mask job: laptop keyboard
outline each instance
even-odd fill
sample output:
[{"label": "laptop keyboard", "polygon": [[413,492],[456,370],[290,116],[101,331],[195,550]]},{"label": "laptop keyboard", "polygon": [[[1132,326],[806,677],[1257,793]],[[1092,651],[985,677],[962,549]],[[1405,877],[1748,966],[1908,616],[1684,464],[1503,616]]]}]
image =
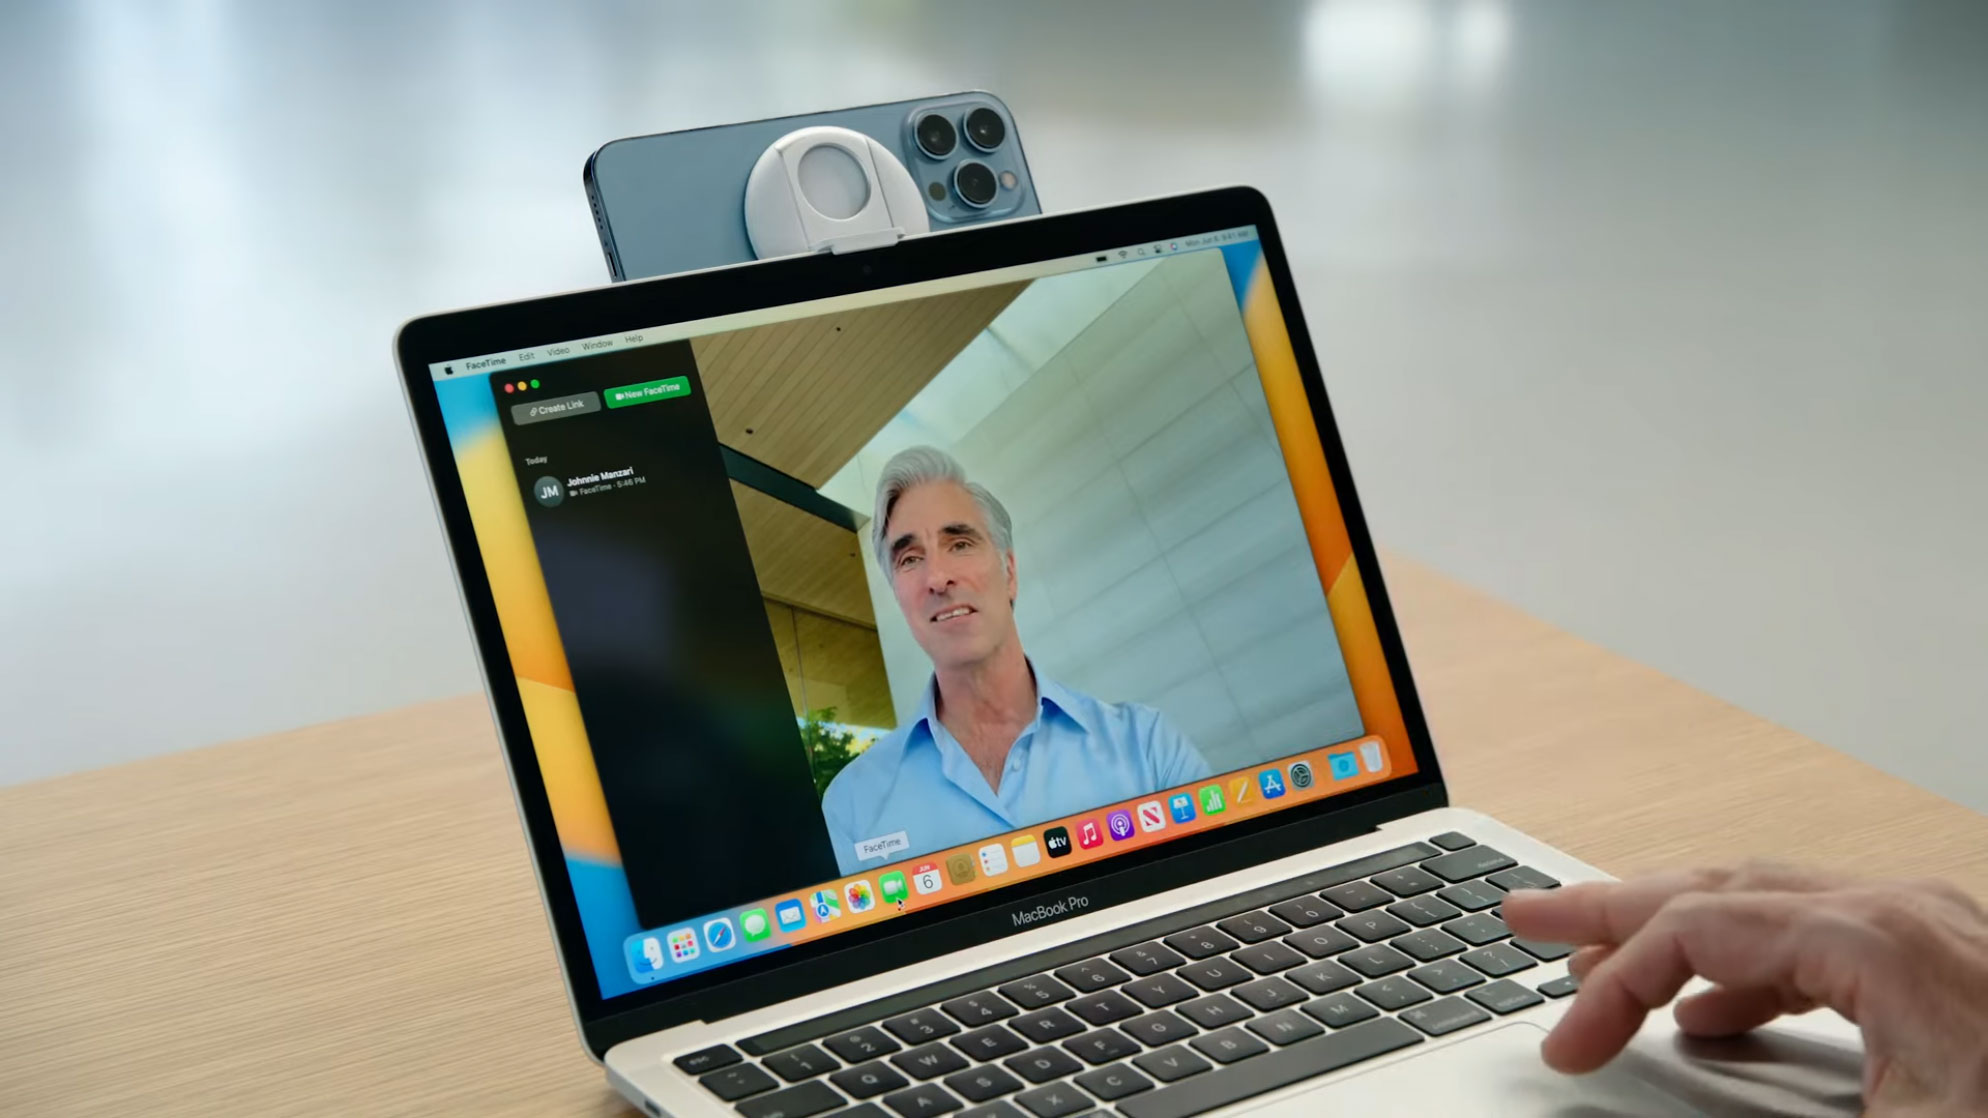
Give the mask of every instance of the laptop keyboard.
[{"label": "laptop keyboard", "polygon": [[1416,843],[742,1040],[681,1055],[674,1064],[746,1118],[803,1118],[834,1111],[837,1118],[1052,1118],[1097,1113],[1137,1118],[1186,1118],[1574,993],[1575,981],[1563,974],[1534,987],[1524,973],[1570,954],[1569,947],[1514,938],[1500,919],[1500,897],[1514,888],[1555,888],[1559,881],[1459,832]]}]

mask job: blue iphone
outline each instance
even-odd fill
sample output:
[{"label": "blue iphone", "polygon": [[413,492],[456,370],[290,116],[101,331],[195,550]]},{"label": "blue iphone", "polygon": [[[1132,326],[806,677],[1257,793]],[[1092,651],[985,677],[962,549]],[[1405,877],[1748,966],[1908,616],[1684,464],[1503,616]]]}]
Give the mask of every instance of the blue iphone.
[{"label": "blue iphone", "polygon": [[810,126],[837,126],[863,133],[897,155],[920,189],[934,231],[967,223],[1038,214],[1040,208],[1012,116],[1001,100],[983,91],[615,140],[599,148],[587,161],[583,177],[610,274],[617,281],[745,262],[756,258],[745,225],[743,202],[748,175],[764,150],[789,132]]}]

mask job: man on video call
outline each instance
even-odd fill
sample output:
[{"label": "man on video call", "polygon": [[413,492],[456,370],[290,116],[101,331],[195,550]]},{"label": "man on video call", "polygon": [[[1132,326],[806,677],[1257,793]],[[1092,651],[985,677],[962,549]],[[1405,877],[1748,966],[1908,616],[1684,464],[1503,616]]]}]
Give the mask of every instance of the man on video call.
[{"label": "man on video call", "polygon": [[[1194,746],[1155,709],[1135,704],[1103,702],[1060,685],[1037,671],[1024,653],[1012,610],[1018,587],[1010,515],[990,491],[969,481],[959,462],[934,447],[914,447],[891,458],[879,479],[871,528],[873,548],[914,637],[933,663],[933,676],[913,717],[851,761],[829,785],[821,804],[841,869],[847,873],[1204,778],[1212,771]],[[869,857],[858,856],[857,844],[901,834],[904,843],[888,843]]]}]

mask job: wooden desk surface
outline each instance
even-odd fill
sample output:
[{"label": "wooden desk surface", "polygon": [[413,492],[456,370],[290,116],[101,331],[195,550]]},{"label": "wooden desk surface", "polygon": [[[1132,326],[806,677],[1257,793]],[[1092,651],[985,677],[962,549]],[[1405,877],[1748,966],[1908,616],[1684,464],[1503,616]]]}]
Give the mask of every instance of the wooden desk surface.
[{"label": "wooden desk surface", "polygon": [[[0,790],[0,1113],[13,1114],[629,1114],[578,1046],[483,700],[467,697]],[[1861,871],[1941,875],[1988,896],[1988,820],[1535,620],[1405,560],[1389,560],[1392,587],[1457,803],[1481,809],[1617,873],[1763,853],[1797,856]]]}]

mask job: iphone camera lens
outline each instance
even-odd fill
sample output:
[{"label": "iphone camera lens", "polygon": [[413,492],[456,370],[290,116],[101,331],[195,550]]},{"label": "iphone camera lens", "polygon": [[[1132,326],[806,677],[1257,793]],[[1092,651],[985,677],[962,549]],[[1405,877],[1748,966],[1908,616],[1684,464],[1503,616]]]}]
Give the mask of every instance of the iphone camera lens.
[{"label": "iphone camera lens", "polygon": [[951,153],[956,145],[957,133],[952,123],[945,117],[936,113],[928,113],[919,119],[915,127],[916,141],[921,150],[933,158],[942,158]]},{"label": "iphone camera lens", "polygon": [[953,177],[955,190],[963,201],[976,208],[983,208],[991,204],[996,195],[997,181],[993,172],[984,164],[977,161],[967,160],[958,165]]},{"label": "iphone camera lens", "polygon": [[1005,123],[1000,115],[990,108],[982,106],[973,110],[964,118],[965,131],[970,142],[981,151],[990,152],[1000,146],[1006,135]]}]

